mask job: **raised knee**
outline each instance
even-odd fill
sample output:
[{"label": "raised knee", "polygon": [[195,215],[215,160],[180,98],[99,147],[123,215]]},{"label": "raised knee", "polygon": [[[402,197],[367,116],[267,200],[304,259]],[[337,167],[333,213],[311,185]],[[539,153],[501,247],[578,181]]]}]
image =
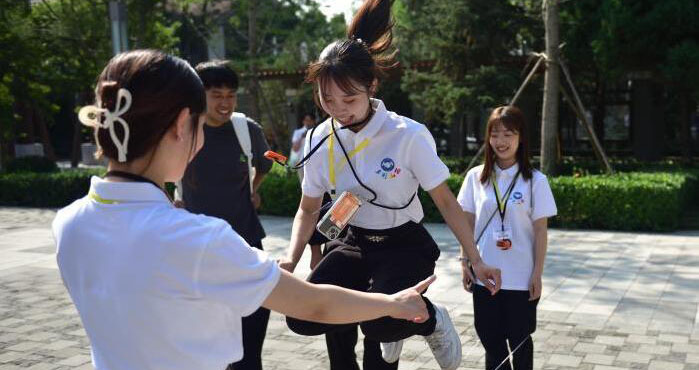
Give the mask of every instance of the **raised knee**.
[{"label": "raised knee", "polygon": [[286,320],[288,328],[293,332],[300,335],[309,336],[313,336],[317,335],[324,334],[324,329],[322,324],[302,320],[287,316]]}]

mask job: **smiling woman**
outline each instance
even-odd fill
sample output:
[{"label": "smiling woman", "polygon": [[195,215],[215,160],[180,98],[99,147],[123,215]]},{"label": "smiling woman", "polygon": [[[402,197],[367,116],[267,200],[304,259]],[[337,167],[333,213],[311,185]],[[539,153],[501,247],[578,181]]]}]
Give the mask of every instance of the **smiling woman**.
[{"label": "smiling woman", "polygon": [[487,147],[484,164],[469,171],[457,197],[473,229],[477,230],[477,245],[482,259],[502,269],[502,290],[495,296],[489,295],[483,281],[479,279],[473,287],[474,319],[476,330],[486,352],[486,369],[493,369],[500,365],[512,354],[515,370],[531,369],[533,365],[533,344],[530,334],[536,330],[536,309],[542,289],[542,277],[547,245],[547,218],[556,215],[557,211],[551,190],[545,176],[541,173],[532,169],[529,158],[527,126],[522,112],[514,106],[502,106],[494,109],[489,118],[486,130]]},{"label": "smiling woman", "polygon": [[[309,67],[306,79],[313,87],[315,101],[330,117],[307,135],[304,150],[306,162],[301,201],[294,222],[288,255],[280,265],[290,271],[294,270],[313,231],[325,192],[338,203],[349,194],[361,199],[363,203],[342,234],[335,229],[331,236],[340,238],[326,244],[325,255],[309,277],[311,283],[328,283],[362,291],[390,292],[397,291],[432,274],[440,252],[436,243],[422,225],[423,209],[415,194],[420,186],[428,192],[462,245],[463,260],[471,259],[479,279],[491,282],[488,287],[493,293],[499,289],[499,271],[481,262],[473,243],[473,236],[465,217],[446,183],[450,172],[437,155],[435,141],[426,126],[388,110],[382,101],[373,98],[380,80],[396,65],[395,52],[390,52],[393,25],[390,0],[367,0],[360,7],[347,29],[347,38],[330,43]],[[364,322],[360,325],[365,335],[364,370],[397,368],[403,340],[414,335],[424,336],[442,369],[456,369],[461,360],[461,343],[445,307],[433,303],[424,297],[431,318],[420,324],[385,318]],[[292,331],[304,335],[326,334],[331,368],[357,368],[354,351],[357,337],[356,329],[315,323],[288,317],[287,322]],[[326,222],[319,223],[320,232]]]}]

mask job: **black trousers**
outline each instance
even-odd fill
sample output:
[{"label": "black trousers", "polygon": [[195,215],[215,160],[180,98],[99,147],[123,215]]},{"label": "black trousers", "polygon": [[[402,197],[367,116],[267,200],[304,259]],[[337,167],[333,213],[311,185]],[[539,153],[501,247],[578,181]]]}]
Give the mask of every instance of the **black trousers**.
[{"label": "black trousers", "polygon": [[[355,349],[358,339],[358,324],[347,328],[335,330],[325,334],[325,336],[331,370],[360,370],[356,357]],[[390,364],[384,361],[381,354],[380,342],[372,340],[365,336],[363,342],[364,352],[362,369],[367,370],[397,370],[399,361]]]},{"label": "black trousers", "polygon": [[[355,348],[358,341],[358,333],[359,325],[355,325],[345,330],[338,330],[329,332],[325,334],[326,345],[328,353],[330,366],[330,370],[360,370],[356,357]],[[385,362],[381,354],[380,342],[364,337],[363,342],[364,353],[363,356],[363,369],[383,370],[397,370],[400,361],[389,363]],[[323,252],[323,256],[327,255],[333,248],[334,246],[326,244]]]},{"label": "black trousers", "polygon": [[[336,285],[355,290],[391,294],[410,287],[433,274],[436,261],[440,253],[436,243],[422,225],[413,222],[409,222],[398,227],[384,230],[370,230],[351,226],[343,238],[328,243],[327,246],[330,251],[311,274],[308,279],[311,283]],[[429,300],[424,297],[430,317],[425,323],[418,323],[386,317],[364,322],[359,324],[366,338],[374,343],[369,346],[370,353],[378,353],[377,360],[381,358],[380,353],[379,342],[394,342],[415,335],[430,335],[435,327],[434,308]],[[353,344],[357,342],[346,334],[356,328],[356,324],[321,324],[287,317],[287,324],[293,332],[303,335],[313,335],[328,334],[331,344],[338,340],[338,350],[330,354],[331,362],[334,358],[343,359],[351,356],[351,363],[356,366],[355,355],[348,355],[347,338]],[[386,363],[367,364],[368,359],[365,355],[364,370],[383,368]],[[357,368],[352,366],[348,360],[348,369]]]},{"label": "black trousers", "polygon": [[[270,313],[268,309],[261,307],[250,315],[242,318],[242,328],[243,346],[244,352],[243,359],[235,363],[230,364],[226,370],[262,370],[262,358],[261,356],[263,344],[266,334]],[[253,247],[262,250],[262,246],[261,241],[250,245]]]},{"label": "black trousers", "polygon": [[[491,296],[489,291],[485,287],[475,284],[473,294],[474,318],[475,329],[486,352],[486,370],[494,370],[508,357],[509,352],[506,341],[509,342],[510,350],[515,351],[512,357],[512,361],[515,370],[529,370],[533,368],[533,343],[530,335],[536,331],[536,309],[539,300],[529,301],[529,291],[501,290],[495,295]],[[499,369],[512,369],[508,360]]]}]

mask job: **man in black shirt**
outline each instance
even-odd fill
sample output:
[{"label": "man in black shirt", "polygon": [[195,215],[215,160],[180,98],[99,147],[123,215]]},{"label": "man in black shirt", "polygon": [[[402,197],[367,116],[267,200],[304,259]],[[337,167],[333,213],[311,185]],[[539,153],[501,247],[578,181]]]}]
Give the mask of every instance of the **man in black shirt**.
[{"label": "man in black shirt", "polygon": [[[196,68],[206,90],[207,104],[207,119],[204,129],[204,145],[197,155],[188,166],[182,182],[182,199],[185,208],[191,212],[220,218],[227,221],[237,233],[241,235],[251,247],[262,249],[261,241],[266,235],[256,212],[261,200],[257,191],[265,175],[273,164],[262,155],[269,149],[261,128],[256,122],[239,114],[232,118],[236,107],[237,99],[238,78],[235,72],[222,61],[200,63]],[[243,319],[243,335],[244,357],[240,362],[229,365],[228,369],[243,370],[262,370],[261,352],[269,318],[269,310],[261,308]],[[239,138],[233,125],[237,118],[249,132],[249,138]],[[251,186],[248,160],[244,148],[246,139],[252,153],[253,180]]]}]

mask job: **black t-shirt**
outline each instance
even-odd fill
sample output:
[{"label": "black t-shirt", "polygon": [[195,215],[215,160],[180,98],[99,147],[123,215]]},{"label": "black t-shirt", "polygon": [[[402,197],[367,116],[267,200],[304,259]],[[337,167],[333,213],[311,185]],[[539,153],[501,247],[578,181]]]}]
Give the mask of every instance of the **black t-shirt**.
[{"label": "black t-shirt", "polygon": [[[243,153],[231,122],[218,127],[204,126],[204,145],[189,165],[182,180],[183,192],[183,199],[186,209],[193,213],[217,217],[226,221],[251,245],[257,244],[266,236],[250,198],[249,176],[246,157]],[[249,118],[248,123],[253,156],[253,165],[258,173],[267,173],[273,164],[262,155],[270,148],[259,125]]]}]

